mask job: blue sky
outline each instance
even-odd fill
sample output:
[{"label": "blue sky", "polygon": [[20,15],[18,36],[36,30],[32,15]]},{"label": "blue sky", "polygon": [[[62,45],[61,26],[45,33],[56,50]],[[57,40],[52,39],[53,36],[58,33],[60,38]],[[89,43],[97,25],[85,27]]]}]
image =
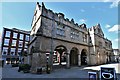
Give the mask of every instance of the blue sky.
[{"label": "blue sky", "polygon": [[[106,37],[111,40],[112,40],[113,46],[113,48],[118,48],[118,40],[119,42],[118,34],[118,30],[117,32],[118,26],[118,6],[116,5],[112,2],[46,2],[44,3],[47,9],[50,9],[54,11],[55,12],[60,12],[64,13],[65,17],[70,19],[71,20],[73,18],[75,22],[79,24],[86,23],[86,24],[88,28],[93,26],[97,24],[98,23],[100,23],[105,36]],[[12,28],[16,28],[26,30],[31,30],[31,25],[32,19],[34,12],[36,4],[35,2],[3,2],[2,5],[2,24],[0,24],[0,33],[2,33],[2,28],[5,27]],[[40,3],[41,5],[41,2]]]}]

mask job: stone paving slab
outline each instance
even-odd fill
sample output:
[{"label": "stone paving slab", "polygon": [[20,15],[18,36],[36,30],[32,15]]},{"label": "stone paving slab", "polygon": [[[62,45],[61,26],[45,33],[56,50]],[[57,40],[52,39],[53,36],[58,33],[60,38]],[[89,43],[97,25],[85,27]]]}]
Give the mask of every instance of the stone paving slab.
[{"label": "stone paving slab", "polygon": [[48,74],[45,73],[41,74],[37,74],[25,73],[16,71],[19,69],[17,68],[10,68],[12,69],[8,68],[3,68],[3,72],[2,77],[5,78],[88,78],[88,74],[87,76],[88,72],[84,70],[82,70],[78,67],[74,67],[76,68],[66,69],[58,69],[53,71],[52,73]]},{"label": "stone paving slab", "polygon": [[[81,80],[83,79],[85,79],[83,80],[88,79],[89,76],[88,73],[90,71],[93,69],[93,70],[98,68],[98,66],[93,66],[89,67],[73,67],[69,69],[61,68],[63,69],[55,69],[52,73],[48,74],[45,73],[41,74],[34,74],[28,73],[18,72],[18,67],[13,67],[15,68],[10,67],[0,68],[0,71],[4,71],[2,73],[2,77],[5,78],[22,78],[20,79],[25,78],[31,78],[29,79],[34,78],[34,79],[37,78],[58,78],[62,79],[60,78],[73,79],[74,80],[74,78],[77,78]],[[118,73],[118,77],[120,80],[120,73]],[[113,66],[118,65],[116,64],[109,64]],[[108,66],[107,64],[106,66]]]}]

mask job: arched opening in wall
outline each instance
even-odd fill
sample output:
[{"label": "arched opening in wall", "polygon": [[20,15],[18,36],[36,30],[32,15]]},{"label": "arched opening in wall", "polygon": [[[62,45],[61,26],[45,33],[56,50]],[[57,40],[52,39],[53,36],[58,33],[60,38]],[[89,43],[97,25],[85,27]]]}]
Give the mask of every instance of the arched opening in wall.
[{"label": "arched opening in wall", "polygon": [[87,65],[87,50],[85,49],[84,48],[81,52],[81,65]]},{"label": "arched opening in wall", "polygon": [[65,46],[61,45],[60,45],[56,47],[54,51],[53,60],[53,66],[58,66],[56,65],[60,66],[58,65],[65,66],[66,64],[66,58],[67,48]]},{"label": "arched opening in wall", "polygon": [[74,66],[78,65],[78,56],[79,50],[78,49],[74,47],[74,48],[71,49],[70,54],[70,66]]}]

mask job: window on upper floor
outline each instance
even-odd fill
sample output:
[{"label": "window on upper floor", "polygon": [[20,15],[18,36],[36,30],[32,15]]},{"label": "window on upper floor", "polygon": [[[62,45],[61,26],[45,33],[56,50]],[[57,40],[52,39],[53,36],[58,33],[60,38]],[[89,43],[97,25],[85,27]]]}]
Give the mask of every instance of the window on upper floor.
[{"label": "window on upper floor", "polygon": [[65,36],[65,26],[60,24],[58,24],[56,34],[61,36]]},{"label": "window on upper floor", "polygon": [[79,40],[79,31],[75,30],[76,29],[71,29],[71,31],[70,35],[71,39]]},{"label": "window on upper floor", "polygon": [[56,34],[61,36],[65,36],[65,30],[57,28],[57,30]]},{"label": "window on upper floor", "polygon": [[83,42],[87,42],[87,34],[83,33]]},{"label": "window on upper floor", "polygon": [[24,35],[22,34],[20,34],[20,39],[23,40]]},{"label": "window on upper floor", "polygon": [[26,41],[29,41],[29,37],[31,36],[27,35],[26,36]]},{"label": "window on upper floor", "polygon": [[70,37],[72,38],[70,39],[74,39],[78,40],[79,38],[79,32],[71,31]]},{"label": "window on upper floor", "polygon": [[6,33],[5,37],[10,37],[11,32],[10,31],[6,31]]},{"label": "window on upper floor", "polygon": [[16,41],[18,40],[12,40],[12,46],[16,46]]},{"label": "window on upper floor", "polygon": [[14,32],[13,34],[13,38],[15,38],[16,40],[18,33]]},{"label": "window on upper floor", "polygon": [[91,37],[89,37],[89,43],[92,43]]},{"label": "window on upper floor", "polygon": [[5,39],[4,41],[4,45],[8,46],[9,44],[9,39]]},{"label": "window on upper floor", "polygon": [[28,42],[25,42],[25,48],[28,48]]}]

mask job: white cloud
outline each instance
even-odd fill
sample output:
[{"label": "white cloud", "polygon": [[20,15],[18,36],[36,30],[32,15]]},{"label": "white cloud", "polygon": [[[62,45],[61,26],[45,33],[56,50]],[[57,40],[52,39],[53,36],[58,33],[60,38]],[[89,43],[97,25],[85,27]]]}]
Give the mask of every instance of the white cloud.
[{"label": "white cloud", "polygon": [[110,8],[118,7],[118,4],[120,0],[114,0],[112,4],[111,3]]},{"label": "white cloud", "polygon": [[85,12],[85,10],[83,9],[79,10],[82,12]]},{"label": "white cloud", "polygon": [[120,43],[120,38],[118,38],[110,40],[112,41],[113,48],[117,49],[118,47],[119,41]]},{"label": "white cloud", "polygon": [[112,41],[114,43],[118,43],[116,44],[120,43],[120,38],[117,38]]},{"label": "white cloud", "polygon": [[118,3],[120,0],[103,0],[103,2],[112,2],[112,5],[111,3],[110,8],[118,7]]},{"label": "white cloud", "polygon": [[111,32],[118,32],[120,29],[120,25],[115,25],[107,31]]},{"label": "white cloud", "polygon": [[114,0],[103,0],[103,2],[112,2]]},{"label": "white cloud", "polygon": [[87,20],[85,19],[80,19],[79,22],[82,23],[86,23]]},{"label": "white cloud", "polygon": [[120,37],[119,39],[117,38],[118,39],[113,40],[117,42],[120,41]]},{"label": "white cloud", "polygon": [[107,25],[106,23],[105,28],[110,28],[111,27],[108,23]]}]

